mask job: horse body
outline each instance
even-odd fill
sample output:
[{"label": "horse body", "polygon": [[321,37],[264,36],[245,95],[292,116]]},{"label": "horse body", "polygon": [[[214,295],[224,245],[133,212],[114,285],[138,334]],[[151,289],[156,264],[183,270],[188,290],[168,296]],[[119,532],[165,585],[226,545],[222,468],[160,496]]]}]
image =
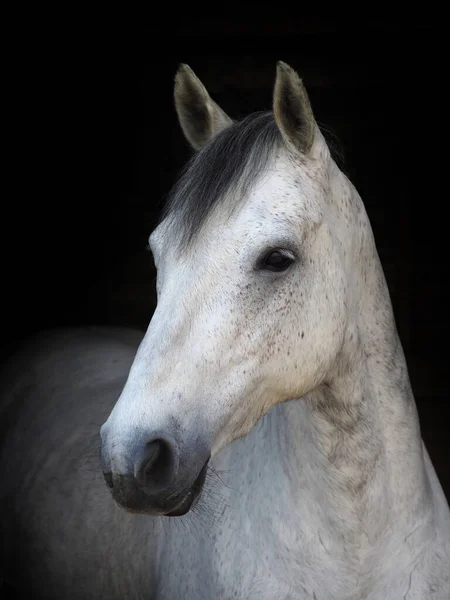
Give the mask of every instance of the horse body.
[{"label": "horse body", "polygon": [[[423,443],[403,352],[395,326],[390,299],[366,213],[356,190],[331,160],[298,77],[286,66],[279,66],[274,97],[275,122],[267,114],[234,126],[187,67],[177,75],[176,106],[185,135],[199,152],[177,188],[174,202],[150,240],[158,269],[158,305],[149,328],[140,345],[135,333],[104,330],[56,335],[17,359],[17,376],[12,373],[1,420],[8,426],[1,454],[2,505],[5,563],[11,571],[28,573],[29,582],[47,598],[141,598],[197,600],[216,598],[327,600],[447,600],[450,589],[450,511]],[[101,425],[101,462],[107,486],[92,463],[96,437]],[[201,191],[211,205],[194,213],[189,204]],[[248,149],[228,164],[223,154]]]},{"label": "horse body", "polygon": [[2,541],[0,571],[8,581],[36,597],[51,598],[102,598],[127,597],[130,590],[151,588],[147,570],[148,558],[141,553],[143,539],[139,536],[144,521],[148,530],[152,520],[124,513],[113,503],[98,468],[98,430],[123,386],[141,335],[137,332],[115,329],[91,328],[84,330],[45,333],[30,341],[21,353],[10,362],[2,374],[2,398],[6,401],[1,410],[2,442],[0,456],[2,482],[0,504],[3,516],[0,527]]}]

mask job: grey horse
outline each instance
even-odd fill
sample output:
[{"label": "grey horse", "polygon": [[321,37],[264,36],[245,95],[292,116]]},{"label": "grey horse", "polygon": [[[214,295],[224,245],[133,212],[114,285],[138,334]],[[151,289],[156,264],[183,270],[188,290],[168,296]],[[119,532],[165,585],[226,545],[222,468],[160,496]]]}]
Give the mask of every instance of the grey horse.
[{"label": "grey horse", "polygon": [[316,123],[303,83],[290,66],[278,63],[272,112],[261,112],[234,123],[213,100],[189,67],[182,64],[175,79],[175,105],[183,132],[196,152],[173,189],[159,225],[149,239],[157,267],[157,306],[145,336],[129,330],[96,328],[44,333],[28,342],[3,373],[1,420],[1,567],[4,578],[35,597],[59,599],[257,600],[448,600],[450,596],[450,510],[422,440],[405,360],[369,221],[357,191],[336,165]]}]

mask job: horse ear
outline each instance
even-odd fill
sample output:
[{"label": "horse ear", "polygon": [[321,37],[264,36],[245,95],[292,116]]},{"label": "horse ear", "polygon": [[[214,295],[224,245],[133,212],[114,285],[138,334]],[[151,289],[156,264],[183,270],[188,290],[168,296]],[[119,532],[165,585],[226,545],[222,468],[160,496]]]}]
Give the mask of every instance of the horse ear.
[{"label": "horse ear", "polygon": [[174,93],[176,110],[180,125],[187,140],[195,150],[201,150],[211,139],[215,135],[230,125],[232,121],[220,107],[212,100],[203,84],[188,65],[181,64],[176,74]]},{"label": "horse ear", "polygon": [[316,130],[316,124],[308,96],[305,88],[297,73],[286,63],[279,61],[277,65],[277,72],[274,90],[273,107],[276,122],[285,140],[303,154],[308,154],[313,146]]}]

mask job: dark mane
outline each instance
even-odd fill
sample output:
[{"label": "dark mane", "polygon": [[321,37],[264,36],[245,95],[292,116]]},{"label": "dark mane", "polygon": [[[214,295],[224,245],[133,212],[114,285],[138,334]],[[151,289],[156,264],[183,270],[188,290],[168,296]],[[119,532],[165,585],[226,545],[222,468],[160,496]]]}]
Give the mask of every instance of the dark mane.
[{"label": "dark mane", "polygon": [[236,192],[236,199],[241,198],[256,181],[266,167],[271,156],[283,141],[272,112],[258,112],[234,123],[219,134],[204,148],[192,157],[183,170],[180,177],[169,194],[161,220],[167,217],[172,217],[172,225],[177,228],[181,244],[188,244],[196,235],[209,214],[230,192]]}]

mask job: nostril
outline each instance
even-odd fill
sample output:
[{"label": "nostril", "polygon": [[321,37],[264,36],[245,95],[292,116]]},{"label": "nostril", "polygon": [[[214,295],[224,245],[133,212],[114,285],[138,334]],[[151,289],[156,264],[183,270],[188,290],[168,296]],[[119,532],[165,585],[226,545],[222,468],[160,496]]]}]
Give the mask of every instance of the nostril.
[{"label": "nostril", "polygon": [[103,472],[104,478],[109,489],[113,489],[113,480],[112,473],[110,472]]},{"label": "nostril", "polygon": [[144,467],[145,474],[148,474],[158,459],[161,454],[162,450],[162,444],[160,440],[155,440],[146,444],[146,452],[144,458],[147,462]]},{"label": "nostril", "polygon": [[169,442],[163,439],[154,439],[146,444],[142,454],[135,463],[135,477],[138,483],[144,488],[150,488],[154,490],[171,483],[176,473],[177,468],[176,451]]}]

